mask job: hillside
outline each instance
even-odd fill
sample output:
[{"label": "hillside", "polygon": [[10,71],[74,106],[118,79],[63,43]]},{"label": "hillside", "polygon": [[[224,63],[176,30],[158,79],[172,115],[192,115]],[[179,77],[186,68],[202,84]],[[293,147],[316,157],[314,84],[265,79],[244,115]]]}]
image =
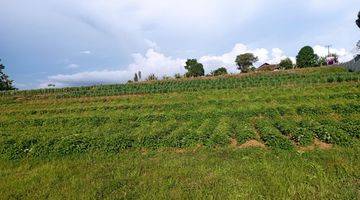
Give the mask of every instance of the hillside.
[{"label": "hillside", "polygon": [[360,117],[360,73],[333,68],[316,68],[207,78],[172,80],[131,84],[9,92],[1,94],[0,139],[0,196],[7,198],[94,198],[98,199],[129,198],[141,199],[164,198],[182,199],[187,198],[216,198],[242,199],[257,198],[354,199],[359,198],[360,161],[359,157]]}]

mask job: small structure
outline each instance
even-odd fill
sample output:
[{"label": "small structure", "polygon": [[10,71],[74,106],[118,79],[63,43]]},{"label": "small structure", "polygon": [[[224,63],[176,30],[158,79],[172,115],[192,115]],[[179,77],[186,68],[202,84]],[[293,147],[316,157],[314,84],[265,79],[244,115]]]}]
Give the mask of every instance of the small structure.
[{"label": "small structure", "polygon": [[276,71],[280,69],[279,65],[275,64],[263,63],[265,64],[261,65],[259,68],[258,67],[256,71]]}]

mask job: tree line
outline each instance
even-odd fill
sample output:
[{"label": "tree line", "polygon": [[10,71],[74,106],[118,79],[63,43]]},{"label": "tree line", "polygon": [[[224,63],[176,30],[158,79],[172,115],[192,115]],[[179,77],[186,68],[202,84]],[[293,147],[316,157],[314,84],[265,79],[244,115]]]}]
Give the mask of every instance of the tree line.
[{"label": "tree line", "polygon": [[[280,61],[278,65],[280,69],[285,70],[297,68],[302,68],[313,67],[324,66],[328,65],[327,57],[319,57],[310,46],[306,46],[301,48],[296,57],[296,64],[290,58],[286,58]],[[179,73],[175,74],[174,78],[178,79],[184,77],[190,77],[213,76],[219,76],[228,74],[226,67],[221,67],[213,71],[206,75],[204,69],[203,64],[198,62],[197,59],[188,59],[186,62],[184,67],[187,71],[182,77]],[[259,59],[252,53],[245,53],[237,56],[235,60],[235,64],[237,65],[237,69],[242,73],[247,73],[255,71],[257,69],[253,66]],[[129,83],[133,82],[137,82],[141,81],[141,73],[140,71],[137,73],[135,73],[134,79],[128,81]],[[334,54],[331,54],[327,56],[333,60],[330,61],[334,64],[338,63],[338,55]],[[144,80],[149,81],[158,80],[158,77],[155,76],[155,74],[151,74]],[[162,79],[168,79],[173,78],[165,75]]]},{"label": "tree line", "polygon": [[[323,66],[329,64],[325,57],[320,57],[314,53],[313,47],[306,46],[301,49],[296,57],[296,63],[295,65],[289,57],[283,60],[278,64],[280,69],[292,69],[296,67],[301,68]],[[251,53],[246,53],[236,56],[235,62],[238,67],[241,73],[248,73],[256,70],[254,63],[258,62],[258,57]],[[197,59],[188,59],[186,62],[184,68],[188,71],[183,75],[178,73],[173,76],[177,79],[184,77],[198,77],[205,76],[205,72],[203,64],[198,62]],[[0,63],[0,91],[13,90],[17,89],[13,85],[13,80],[10,79],[9,76],[4,73],[5,66]],[[219,76],[228,74],[228,70],[224,67],[220,67],[206,75],[207,76]],[[139,72],[135,73],[133,80],[129,80],[128,82],[138,82],[142,80],[142,75],[140,70]],[[149,74],[145,80],[148,81],[154,81],[160,79],[154,74]],[[338,63],[338,56],[335,54],[330,54],[329,57],[332,57],[334,63]],[[161,79],[170,79],[173,77],[165,76]]]}]

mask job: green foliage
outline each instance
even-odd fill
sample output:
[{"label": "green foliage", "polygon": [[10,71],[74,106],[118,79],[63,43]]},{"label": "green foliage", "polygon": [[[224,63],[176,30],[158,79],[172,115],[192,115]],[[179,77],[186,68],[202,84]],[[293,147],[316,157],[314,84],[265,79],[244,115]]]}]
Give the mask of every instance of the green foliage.
[{"label": "green foliage", "polygon": [[330,124],[324,125],[318,122],[311,121],[307,123],[307,126],[314,132],[317,137],[318,138],[323,141],[329,143],[337,144],[338,145],[347,147],[352,145],[354,143],[353,142],[348,134],[347,134],[342,130]]},{"label": "green foliage", "polygon": [[306,46],[301,49],[296,57],[296,65],[301,68],[312,67],[314,67],[318,66],[318,59],[319,59],[318,55],[315,54],[313,48],[309,46]]},{"label": "green foliage", "polygon": [[230,137],[232,134],[231,122],[229,118],[222,118],[219,122],[219,123],[215,129],[213,134],[210,137],[208,143],[208,145],[213,146],[219,145],[222,146],[229,145],[230,141]]},{"label": "green foliage", "polygon": [[135,73],[134,78],[134,82],[138,82],[139,80],[138,75],[139,74]]},{"label": "green foliage", "polygon": [[282,59],[279,65],[280,68],[283,69],[293,69],[293,63],[291,59],[289,58],[287,58],[283,60]]},{"label": "green foliage", "polygon": [[[6,199],[206,199],[358,199],[358,176],[359,150],[360,74],[347,72],[339,67],[305,69],[267,73],[257,73],[233,76],[146,82],[131,84],[5,92],[0,94],[0,198]],[[307,146],[315,136],[334,145],[331,150],[317,150],[301,153],[291,150],[298,146]],[[241,144],[251,139],[262,140],[269,148],[229,148],[231,137]]]},{"label": "green foliage", "polygon": [[180,73],[177,73],[174,75],[175,79],[180,79],[182,77]]},{"label": "green foliage", "polygon": [[356,21],[357,26],[360,28],[360,11],[358,14],[358,19]]},{"label": "green foliage", "polygon": [[245,73],[249,72],[251,65],[252,67],[254,63],[258,61],[258,58],[251,53],[244,53],[246,54],[241,54],[237,56],[235,62],[237,65],[239,70],[241,70],[241,72]]},{"label": "green foliage", "polygon": [[318,61],[318,66],[327,66],[327,64],[326,57],[320,57]]},{"label": "green foliage", "polygon": [[220,68],[219,68],[215,70],[210,73],[212,76],[219,76],[228,74],[227,70],[225,69],[227,68],[222,67]]},{"label": "green foliage", "polygon": [[268,146],[275,149],[290,150],[294,149],[294,147],[290,141],[290,140],[283,136],[281,134],[272,124],[272,123],[267,120],[263,119],[259,119],[261,120],[258,120],[255,126],[256,128],[259,132],[261,138],[265,143]]},{"label": "green foliage", "polygon": [[146,79],[146,81],[155,81],[159,79],[154,75],[156,74],[150,74]]},{"label": "green foliage", "polygon": [[[10,80],[8,75],[7,75],[2,71],[6,68],[5,67],[4,65],[0,63],[0,91],[15,90],[16,88],[12,86],[13,80]],[[1,62],[1,58],[0,60]]]},{"label": "green foliage", "polygon": [[289,137],[294,141],[302,146],[307,146],[312,144],[313,142],[313,136],[314,138],[312,131],[304,127],[299,126],[295,121],[285,119],[277,122],[276,121],[276,126],[282,134],[287,136],[288,137]]},{"label": "green foliage", "polygon": [[188,72],[186,74],[187,77],[193,77],[204,76],[204,69],[202,64],[200,63],[195,59],[189,59],[186,61],[186,65],[185,68]]},{"label": "green foliage", "polygon": [[250,123],[251,122],[245,122],[241,121],[239,122],[235,122],[235,135],[238,143],[241,144],[245,143],[247,141],[252,139],[256,139],[256,132],[254,128]]}]

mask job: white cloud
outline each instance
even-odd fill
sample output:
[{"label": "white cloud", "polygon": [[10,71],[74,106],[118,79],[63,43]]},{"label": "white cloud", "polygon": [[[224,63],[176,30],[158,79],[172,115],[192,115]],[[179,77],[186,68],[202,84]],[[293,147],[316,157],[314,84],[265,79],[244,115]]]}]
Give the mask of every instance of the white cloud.
[{"label": "white cloud", "polygon": [[92,52],[88,50],[84,50],[86,51],[80,51],[81,54],[92,54]]},{"label": "white cloud", "polygon": [[152,41],[148,39],[146,39],[144,40],[148,48],[154,49],[158,50],[159,48],[159,47],[156,42]]},{"label": "white cloud", "polygon": [[145,55],[139,54],[133,54],[133,63],[129,65],[126,69],[122,70],[111,70],[89,71],[67,75],[61,74],[48,77],[48,80],[41,83],[39,87],[42,88],[47,87],[49,83],[57,85],[55,87],[79,86],[84,85],[107,84],[118,83],[123,83],[128,80],[132,80],[135,73],[141,70],[143,79],[144,79],[149,75],[153,73],[160,78],[165,75],[169,75],[172,76],[176,73],[185,73],[184,64],[185,66],[185,60],[176,58],[168,57],[161,53],[157,52],[153,49],[149,49]]},{"label": "white cloud", "polygon": [[[259,60],[255,65],[258,66],[266,62],[268,63],[275,64],[279,63],[281,60],[287,58],[287,57],[281,49],[277,48],[272,49],[271,54],[270,56],[268,50],[264,48],[260,48],[252,49],[243,44],[239,43],[234,46],[234,47],[231,51],[222,55],[218,56],[209,56],[209,55],[201,57],[199,60],[202,64],[203,63],[206,70],[208,72],[217,68],[223,66],[228,68],[230,72],[235,72],[237,71],[237,67],[235,63],[236,56],[240,54],[247,53],[252,53],[256,56],[257,56]],[[289,57],[293,60],[295,60],[295,58],[291,57]]]},{"label": "white cloud", "polygon": [[[338,49],[334,48],[330,48],[330,53],[334,53],[338,55],[339,57],[339,61],[342,62],[346,62],[352,59],[353,59],[353,54],[345,49],[343,48]],[[322,57],[323,57],[328,55],[328,48],[320,45],[317,45],[312,48],[314,48],[314,52],[318,55]]]},{"label": "white cloud", "polygon": [[[133,59],[133,63],[129,65],[123,70],[107,70],[84,72],[67,75],[62,74],[48,77],[48,81],[43,82],[40,87],[45,87],[50,83],[54,84],[58,87],[88,85],[100,84],[119,83],[123,83],[129,80],[131,80],[136,72],[141,71],[142,73],[143,79],[150,74],[153,73],[160,78],[165,75],[172,76],[176,73],[184,74],[186,72],[184,68],[186,60],[179,58],[173,58],[157,51],[153,49],[149,49],[144,55],[138,53],[132,55]],[[281,49],[277,48],[272,49],[270,53],[266,48],[258,48],[252,49],[243,44],[237,43],[231,51],[218,56],[212,56],[210,55],[202,56],[199,60],[204,66],[206,73],[211,71],[220,67],[226,67],[231,72],[237,72],[235,61],[237,55],[250,52],[257,56],[259,59],[257,66],[266,62],[271,63],[277,63],[281,60],[287,57]]]},{"label": "white cloud", "polygon": [[78,68],[81,67],[77,64],[69,64],[67,67],[67,68],[72,69]]}]

